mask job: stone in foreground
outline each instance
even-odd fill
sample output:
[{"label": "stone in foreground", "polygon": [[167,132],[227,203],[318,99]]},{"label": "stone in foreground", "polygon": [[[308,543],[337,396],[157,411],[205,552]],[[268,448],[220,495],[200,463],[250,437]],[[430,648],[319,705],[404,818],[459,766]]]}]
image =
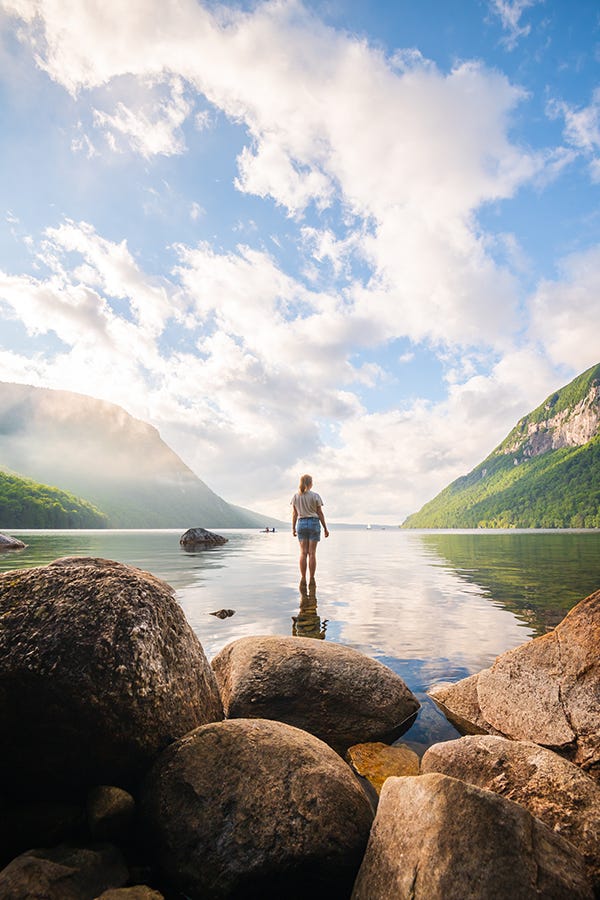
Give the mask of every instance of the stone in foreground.
[{"label": "stone in foreground", "polygon": [[600,896],[600,785],[579,768],[554,752],[531,742],[512,741],[494,736],[468,736],[460,739],[437,744],[429,748],[422,760],[422,772],[427,773],[436,772],[448,775],[501,795],[522,805],[531,813],[578,848],[584,856],[589,876]]},{"label": "stone in foreground", "polygon": [[506,900],[592,900],[593,895],[581,855],[568,841],[556,834],[520,806],[495,794],[441,774],[429,774],[416,777],[389,778],[384,785],[366,853],[352,895],[352,900],[388,900],[406,898],[413,900]]},{"label": "stone in foreground", "polygon": [[222,545],[229,541],[229,539],[200,527],[188,529],[182,536],[179,542],[185,549],[199,549]]},{"label": "stone in foreground", "polygon": [[25,549],[27,545],[23,542],[18,539],[11,536],[0,533],[0,552],[6,550],[14,550]]},{"label": "stone in foreground", "polygon": [[102,893],[96,900],[164,900],[163,894],[153,889],[146,885],[137,885],[125,888],[110,889]]},{"label": "stone in foreground", "polygon": [[410,719],[418,710],[420,704],[400,677],[384,665],[351,648],[329,642],[319,642],[309,638],[266,636],[242,638],[227,645],[212,661],[227,718],[265,718],[284,722],[310,732],[343,753],[352,744],[381,739]]},{"label": "stone in foreground", "polygon": [[142,817],[148,826],[150,844],[164,876],[190,900],[261,897],[267,900],[321,896],[341,900],[349,895],[367,840],[373,816],[370,804],[352,771],[331,748],[308,733],[281,723],[256,719],[239,719],[202,726],[172,745],[160,756],[149,774],[142,798]]},{"label": "stone in foreground", "polygon": [[170,587],[153,576],[132,567],[101,559],[67,558],[44,567],[5,573],[0,578],[0,787],[7,792],[48,793],[59,787],[86,787],[104,783],[124,787],[136,782],[159,752],[171,742],[202,723],[222,719],[222,708],[212,670]]},{"label": "stone in foreground", "polygon": [[600,590],[574,607],[554,631],[534,639],[498,657],[492,667],[453,685],[429,693],[451,716],[470,718],[477,730],[483,730],[516,740],[527,740],[552,748],[596,777],[600,777],[600,623]]},{"label": "stone in foreground", "polygon": [[411,776],[419,774],[420,762],[417,754],[405,745],[395,745],[391,746],[380,742],[358,744],[350,747],[346,754],[346,760],[356,773],[367,779],[379,795],[386,778],[393,776]]},{"label": "stone in foreground", "polygon": [[51,849],[30,850],[16,858],[0,872],[0,896],[6,900],[69,900],[90,900],[111,887],[118,888],[127,883],[128,871],[119,849],[106,844],[89,847],[79,847],[64,845]]}]

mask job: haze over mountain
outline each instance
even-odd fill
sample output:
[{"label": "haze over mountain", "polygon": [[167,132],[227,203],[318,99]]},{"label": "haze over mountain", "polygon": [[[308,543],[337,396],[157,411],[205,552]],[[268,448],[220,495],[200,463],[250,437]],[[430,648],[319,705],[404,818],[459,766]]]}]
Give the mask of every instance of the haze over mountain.
[{"label": "haze over mountain", "polygon": [[499,446],[467,475],[457,479],[403,523],[406,528],[539,527],[600,527],[600,364],[597,364],[551,395],[537,408],[521,419]]},{"label": "haze over mountain", "polygon": [[154,427],[131,416],[119,406],[75,393],[38,388],[27,385],[0,382],[0,468],[74,494],[90,502],[107,515],[109,527],[153,528],[158,527],[256,527],[273,523],[272,519],[227,503],[198,478],[164,442]]}]

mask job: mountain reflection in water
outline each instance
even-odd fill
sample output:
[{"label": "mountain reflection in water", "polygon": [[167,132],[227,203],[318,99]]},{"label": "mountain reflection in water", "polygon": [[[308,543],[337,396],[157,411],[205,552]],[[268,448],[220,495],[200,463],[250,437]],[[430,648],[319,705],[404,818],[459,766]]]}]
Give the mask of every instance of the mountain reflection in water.
[{"label": "mountain reflection in water", "polygon": [[431,552],[435,565],[447,564],[464,580],[479,587],[494,602],[513,612],[516,617],[532,628],[536,635],[544,633],[557,625],[573,605],[600,587],[600,533],[596,531],[580,532],[568,532],[451,533],[422,533],[421,538],[426,551]]}]

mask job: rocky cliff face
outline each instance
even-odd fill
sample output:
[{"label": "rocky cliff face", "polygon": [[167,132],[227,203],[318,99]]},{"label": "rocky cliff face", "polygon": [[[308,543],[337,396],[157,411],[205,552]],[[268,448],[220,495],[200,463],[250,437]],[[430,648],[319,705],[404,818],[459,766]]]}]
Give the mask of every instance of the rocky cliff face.
[{"label": "rocky cliff face", "polygon": [[500,445],[470,472],[454,481],[402,524],[405,528],[600,528],[600,363],[587,370],[551,395],[536,409],[520,420]]},{"label": "rocky cliff face", "polygon": [[[510,442],[498,449],[505,454],[514,454],[518,452],[528,459],[548,451],[569,447],[583,446],[600,432],[600,382],[594,380],[585,396],[573,406],[552,414],[553,406],[551,397],[544,405],[549,415],[540,421],[529,421],[530,416],[523,418],[509,438]],[[510,440],[515,433],[522,432],[516,439]]]}]

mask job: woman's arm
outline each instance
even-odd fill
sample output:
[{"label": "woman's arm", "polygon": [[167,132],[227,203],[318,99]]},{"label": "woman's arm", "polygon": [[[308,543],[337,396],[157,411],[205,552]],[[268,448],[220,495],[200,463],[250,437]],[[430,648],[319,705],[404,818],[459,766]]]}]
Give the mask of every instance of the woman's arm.
[{"label": "woman's arm", "polygon": [[324,534],[326,538],[330,535],[327,527],[322,509],[322,506],[317,506],[317,514],[320,521],[323,526]]},{"label": "woman's arm", "polygon": [[293,506],[292,519],[292,531],[294,536],[296,536],[296,526],[298,515],[295,505]]}]

